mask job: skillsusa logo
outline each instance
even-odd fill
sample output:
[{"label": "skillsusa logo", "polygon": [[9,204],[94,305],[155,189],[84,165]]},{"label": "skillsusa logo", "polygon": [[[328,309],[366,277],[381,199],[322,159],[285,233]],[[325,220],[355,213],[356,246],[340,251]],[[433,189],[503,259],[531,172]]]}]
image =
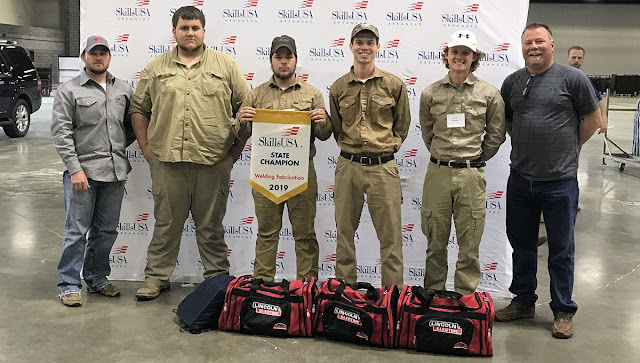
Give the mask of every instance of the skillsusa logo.
[{"label": "skillsusa logo", "polygon": [[324,256],[319,264],[318,271],[321,276],[325,277],[329,277],[334,276],[335,272],[336,255],[334,252],[333,254],[329,254]]},{"label": "skillsusa logo", "polygon": [[176,43],[176,39],[172,36],[167,39],[167,41],[163,43],[158,43],[148,44],[147,49],[147,53],[150,58],[154,58],[159,55],[170,52],[175,47]]},{"label": "skillsusa logo", "polygon": [[328,46],[322,47],[313,47],[309,49],[308,55],[311,61],[320,62],[343,62],[345,58],[345,53],[343,47],[345,42],[345,38],[338,38],[327,42]]},{"label": "skillsusa logo", "polygon": [[227,22],[246,23],[250,23],[257,22],[259,18],[259,14],[258,7],[259,0],[245,0],[242,8],[226,8],[222,10],[222,17],[223,21]]},{"label": "skillsusa logo", "polygon": [[[129,57],[129,51],[128,42],[130,37],[130,33],[122,33],[124,34],[117,35],[112,42],[111,46],[109,48],[112,57]],[[95,40],[100,40],[100,38],[95,38]]]},{"label": "skillsusa logo", "polygon": [[402,224],[402,235],[403,247],[413,247],[414,243],[413,232],[415,225],[414,223],[410,223],[406,224]]},{"label": "skillsusa logo", "polygon": [[280,23],[313,23],[314,16],[313,15],[312,8],[315,0],[301,0],[297,9],[277,9],[277,17]]},{"label": "skillsusa logo", "polygon": [[409,77],[404,79],[404,80],[407,90],[408,97],[410,101],[415,101],[418,95],[416,89],[416,84],[419,78],[415,77]]},{"label": "skillsusa logo", "polygon": [[193,217],[189,217],[185,222],[185,223],[183,227],[183,231],[182,235],[185,236],[195,236],[196,234],[196,230]]},{"label": "skillsusa logo", "polygon": [[479,284],[481,286],[496,286],[498,283],[498,279],[496,271],[497,271],[499,266],[497,262],[490,262],[482,267],[481,272],[481,278]]},{"label": "skillsusa logo", "polygon": [[334,185],[329,185],[323,190],[319,189],[317,195],[317,203],[318,205],[327,206],[334,206]]},{"label": "skillsusa logo", "polygon": [[126,221],[120,221],[117,226],[117,230],[119,234],[126,235],[147,235],[149,231],[149,227],[148,223],[149,213],[141,213],[132,218],[130,218]]},{"label": "skillsusa logo", "polygon": [[113,249],[111,254],[109,257],[111,268],[122,268],[127,265],[127,261],[126,254],[128,249],[128,245],[123,245]]},{"label": "skillsusa logo", "polygon": [[509,66],[510,62],[508,52],[511,43],[501,43],[496,45],[495,45],[492,52],[486,53],[484,57],[479,61],[484,65],[498,67],[502,67]]},{"label": "skillsusa logo", "polygon": [[116,17],[116,20],[121,21],[150,21],[151,17],[151,13],[149,7],[151,0],[129,0],[127,1],[119,1],[116,3],[120,4],[124,3],[128,6],[118,6],[114,8],[114,12]]},{"label": "skillsusa logo", "polygon": [[487,214],[498,214],[502,213],[503,207],[502,203],[502,199],[505,191],[500,190],[493,192],[487,194],[485,202],[486,210]]},{"label": "skillsusa logo", "polygon": [[225,234],[225,238],[238,239],[248,239],[252,238],[254,234],[252,227],[255,217],[251,216],[249,217],[241,218],[237,224],[223,226]]},{"label": "skillsusa logo", "polygon": [[[421,11],[423,7],[424,3],[423,1],[411,1],[409,5],[395,11],[390,11],[386,13],[385,18],[388,25],[397,26],[421,26],[423,21],[422,13]],[[403,3],[399,1],[397,2],[400,6]]]},{"label": "skillsusa logo", "polygon": [[126,153],[128,160],[132,163],[139,163],[146,162],[144,155],[138,143],[136,142],[126,149]]},{"label": "skillsusa logo", "polygon": [[400,43],[400,39],[394,39],[390,40],[383,44],[382,49],[377,52],[375,57],[377,62],[386,63],[398,63],[399,57],[400,59],[400,54],[398,50]]},{"label": "skillsusa logo", "polygon": [[219,45],[214,45],[210,46],[210,48],[218,51],[225,54],[229,55],[234,58],[237,54],[235,46],[236,43],[238,38],[236,35],[232,35],[227,37],[223,39],[222,40]]},{"label": "skillsusa logo", "polygon": [[428,64],[432,65],[437,64],[442,64],[442,57],[443,57],[442,53],[447,46],[446,42],[440,44],[439,48],[437,50],[433,49],[427,49],[419,50],[417,54],[418,62],[421,64]]},{"label": "skillsusa logo", "polygon": [[361,1],[356,1],[353,5],[349,7],[350,2],[346,1],[342,2],[346,7],[339,10],[331,10],[331,19],[334,24],[348,24],[353,25],[369,21],[368,20],[368,16],[366,11],[369,1],[367,0],[359,0]]},{"label": "skillsusa logo", "polygon": [[477,28],[479,24],[478,12],[480,8],[480,4],[474,3],[463,7],[459,12],[441,14],[441,21],[443,25],[447,27],[470,28]]},{"label": "skillsusa logo", "polygon": [[417,169],[417,162],[416,158],[418,153],[418,148],[413,148],[415,149],[410,149],[405,151],[402,155],[402,157],[396,159],[396,161],[399,171],[403,173],[409,173],[407,174],[415,173]]},{"label": "skillsusa logo", "polygon": [[252,148],[251,144],[246,144],[243,149],[238,160],[237,160],[235,165],[240,165],[249,166],[251,162],[251,152]]},{"label": "skillsusa logo", "polygon": [[375,261],[375,265],[369,265],[361,264],[363,265],[358,264],[356,268],[357,273],[359,278],[364,277],[378,279],[381,277],[381,260],[379,259]]}]

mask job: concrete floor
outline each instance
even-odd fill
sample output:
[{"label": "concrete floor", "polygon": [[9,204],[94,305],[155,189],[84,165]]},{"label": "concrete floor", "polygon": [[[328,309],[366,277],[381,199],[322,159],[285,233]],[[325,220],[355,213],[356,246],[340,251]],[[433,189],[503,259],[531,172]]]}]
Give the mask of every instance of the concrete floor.
[{"label": "concrete floor", "polygon": [[[56,268],[62,242],[64,218],[61,176],[62,164],[50,141],[49,128],[52,99],[46,98],[41,110],[34,114],[30,133],[23,139],[8,139],[3,133],[0,137],[0,213],[3,221],[0,239],[0,362],[134,362],[247,362],[256,361],[347,362],[356,361],[379,362],[416,360],[440,362],[461,360],[457,358],[420,354],[408,351],[368,348],[318,339],[282,339],[215,332],[193,335],[180,332],[172,311],[193,288],[174,284],[172,291],[151,302],[137,302],[134,297],[138,282],[116,282],[123,292],[121,297],[111,298],[83,293],[85,304],[79,308],[65,308],[56,297]],[[546,245],[539,250],[539,300],[536,319],[511,323],[495,323],[493,332],[494,362],[542,361],[547,362],[640,362],[640,309],[636,312],[640,297],[640,249],[637,224],[640,220],[640,167],[628,164],[623,174],[613,165],[602,166],[602,135],[593,138],[583,148],[579,175],[581,208],[576,228],[576,276],[574,298],[580,307],[575,319],[575,337],[569,340],[556,340],[551,337],[552,314],[548,307],[549,298]],[[630,150],[633,112],[613,110],[610,114],[610,137],[626,150]],[[634,108],[636,99],[614,98],[610,107]],[[495,301],[496,308],[507,306],[508,298]]]}]

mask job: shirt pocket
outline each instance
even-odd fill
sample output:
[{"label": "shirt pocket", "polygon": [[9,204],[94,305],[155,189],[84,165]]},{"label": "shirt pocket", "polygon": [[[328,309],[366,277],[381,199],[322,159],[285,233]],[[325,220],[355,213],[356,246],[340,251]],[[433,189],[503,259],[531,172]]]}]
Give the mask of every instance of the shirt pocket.
[{"label": "shirt pocket", "polygon": [[353,97],[346,97],[339,100],[339,113],[342,118],[342,122],[347,125],[351,125],[356,123],[360,120],[357,118],[359,110],[356,104],[356,99]]},{"label": "shirt pocket", "polygon": [[375,118],[379,120],[385,120],[392,121],[393,117],[392,110],[395,105],[395,100],[391,97],[380,95],[374,94],[371,98],[370,106]]},{"label": "shirt pocket", "polygon": [[76,98],[76,110],[77,114],[76,121],[77,125],[79,126],[83,124],[94,124],[99,122],[101,118],[101,111],[96,97],[87,96],[83,97]]},{"label": "shirt pocket", "polygon": [[297,111],[311,111],[311,101],[309,100],[300,100],[298,101],[294,101],[292,104],[292,108],[296,110]]},{"label": "shirt pocket", "polygon": [[123,94],[119,94],[121,95],[116,95],[114,101],[114,110],[115,114],[118,118],[121,121],[125,120],[124,119],[127,103],[127,98],[128,97]]},{"label": "shirt pocket", "polygon": [[230,123],[231,119],[230,93],[229,89],[224,80],[211,73],[205,73],[203,77],[201,85],[204,104],[203,105],[203,121],[208,122],[204,119],[216,119],[226,115]]},{"label": "shirt pocket", "polygon": [[472,132],[483,132],[486,124],[486,117],[487,107],[484,105],[480,106],[472,106],[467,109],[465,117],[468,119],[465,122],[465,128]]}]

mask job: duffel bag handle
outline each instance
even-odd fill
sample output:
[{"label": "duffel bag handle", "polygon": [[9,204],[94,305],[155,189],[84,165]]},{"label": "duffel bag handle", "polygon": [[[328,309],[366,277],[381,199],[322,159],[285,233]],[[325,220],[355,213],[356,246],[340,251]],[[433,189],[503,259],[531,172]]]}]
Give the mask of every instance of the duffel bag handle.
[{"label": "duffel bag handle", "polygon": [[411,286],[411,291],[414,296],[425,306],[427,307],[431,304],[431,300],[435,294],[436,291],[432,290],[427,290],[420,286]]},{"label": "duffel bag handle", "polygon": [[290,284],[288,280],[284,279],[279,283],[267,281],[265,281],[262,279],[254,278],[252,281],[251,291],[254,293],[257,292],[258,288],[262,285],[266,287],[275,287],[280,286],[283,288],[283,292],[285,296],[289,296],[290,292],[289,284]]},{"label": "duffel bag handle", "polygon": [[358,290],[362,289],[367,290],[367,299],[372,301],[376,301],[378,298],[378,290],[368,282],[357,282],[353,284],[348,285],[353,289]]},{"label": "duffel bag handle", "polygon": [[460,299],[463,295],[454,291],[440,290],[435,290],[434,293],[434,297],[436,297],[454,300],[457,304],[459,309],[462,311],[468,311],[469,309]]}]

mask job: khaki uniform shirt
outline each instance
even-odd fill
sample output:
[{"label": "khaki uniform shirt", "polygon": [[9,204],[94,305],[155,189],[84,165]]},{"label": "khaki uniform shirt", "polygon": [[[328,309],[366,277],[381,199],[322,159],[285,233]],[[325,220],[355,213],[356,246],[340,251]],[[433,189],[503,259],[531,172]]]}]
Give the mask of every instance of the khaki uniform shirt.
[{"label": "khaki uniform shirt", "polygon": [[351,71],[334,82],[330,89],[329,99],[334,136],[340,149],[347,153],[358,155],[372,155],[391,154],[398,151],[407,135],[411,120],[407,90],[403,81],[394,75],[376,67],[371,77],[363,83],[356,79],[352,67]]},{"label": "khaki uniform shirt", "polygon": [[[428,86],[421,94],[419,112],[419,118],[423,138],[428,150],[434,158],[445,161],[468,160],[473,160],[480,157],[485,161],[494,156],[505,139],[505,106],[499,91],[493,86],[470,73],[457,90],[451,82],[449,74],[442,79]],[[465,127],[447,127],[447,114],[464,113]],[[481,137],[486,130],[485,139]]]},{"label": "khaki uniform shirt", "polygon": [[188,69],[179,59],[176,47],[171,51],[157,57],[147,64],[142,73],[141,78],[131,102],[130,113],[140,113],[149,118],[148,137],[151,150],[162,162],[189,162],[208,165],[215,164],[226,156],[235,139],[232,130],[234,116],[250,89],[239,67],[231,57],[220,52],[206,48],[200,60]]},{"label": "khaki uniform shirt", "polygon": [[114,77],[107,71],[106,90],[82,71],[79,75],[59,86],[54,100],[51,129],[53,143],[70,175],[82,170],[90,180],[105,182],[124,181],[131,169],[125,149],[133,140],[133,132],[127,112],[133,91],[127,83]]},{"label": "khaki uniform shirt", "polygon": [[[299,79],[296,74],[294,83],[283,91],[275,82],[272,76],[270,81],[264,83],[253,89],[245,100],[242,105],[254,108],[264,109],[283,110],[310,111],[316,109],[325,109],[323,94],[316,88]],[[332,129],[329,117],[324,125],[317,124],[313,124],[311,135],[310,158],[314,157],[316,153],[314,142],[315,137],[323,141],[328,139],[331,135]],[[251,135],[251,123],[240,124],[237,118],[234,122],[234,132],[237,137],[242,140],[248,139]]]}]

